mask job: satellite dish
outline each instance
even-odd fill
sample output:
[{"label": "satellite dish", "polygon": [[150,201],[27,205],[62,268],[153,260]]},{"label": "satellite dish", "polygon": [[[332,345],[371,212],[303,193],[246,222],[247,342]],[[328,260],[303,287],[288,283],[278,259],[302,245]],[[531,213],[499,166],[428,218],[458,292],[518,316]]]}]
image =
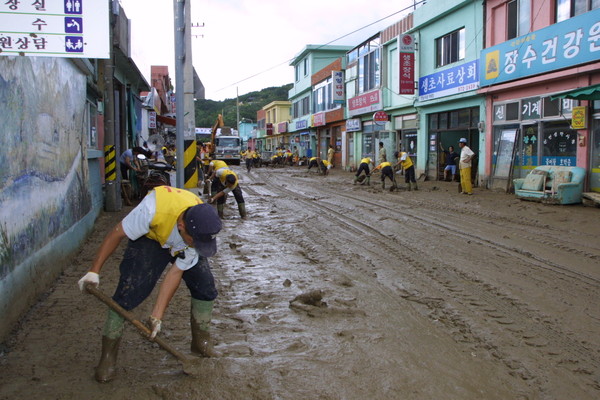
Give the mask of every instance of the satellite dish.
[{"label": "satellite dish", "polygon": [[149,136],[147,140],[149,148],[153,151],[157,151],[161,149],[164,146],[165,142],[163,137],[159,134],[153,134]]}]

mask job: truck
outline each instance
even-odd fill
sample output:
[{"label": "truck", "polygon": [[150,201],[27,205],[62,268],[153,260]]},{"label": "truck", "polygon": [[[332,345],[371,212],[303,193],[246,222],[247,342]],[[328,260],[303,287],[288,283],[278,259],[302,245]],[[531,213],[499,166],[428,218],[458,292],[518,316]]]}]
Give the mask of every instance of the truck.
[{"label": "truck", "polygon": [[239,136],[238,132],[230,128],[225,126],[221,115],[220,113],[211,131],[211,159],[224,161],[230,165],[240,165],[241,159],[242,140]]}]

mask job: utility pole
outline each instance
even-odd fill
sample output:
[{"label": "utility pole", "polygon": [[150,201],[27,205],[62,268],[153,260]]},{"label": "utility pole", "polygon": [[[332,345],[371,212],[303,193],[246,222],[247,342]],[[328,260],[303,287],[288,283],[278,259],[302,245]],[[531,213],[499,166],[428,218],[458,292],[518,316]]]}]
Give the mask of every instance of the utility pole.
[{"label": "utility pole", "polygon": [[197,188],[198,176],[196,161],[195,120],[193,81],[191,49],[191,31],[186,27],[191,27],[191,2],[184,0],[174,0],[175,56],[176,84],[176,152],[177,159],[176,168],[176,187],[181,188]]},{"label": "utility pole", "polygon": [[239,104],[239,98],[238,87],[236,87],[236,119],[237,123],[236,128],[238,132],[238,137],[240,134],[240,123]]}]

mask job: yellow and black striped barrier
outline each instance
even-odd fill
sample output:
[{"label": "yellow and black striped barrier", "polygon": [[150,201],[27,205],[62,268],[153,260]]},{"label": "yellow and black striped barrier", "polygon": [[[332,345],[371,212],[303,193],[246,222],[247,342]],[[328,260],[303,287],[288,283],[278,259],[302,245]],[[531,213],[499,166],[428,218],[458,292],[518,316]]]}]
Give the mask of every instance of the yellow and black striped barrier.
[{"label": "yellow and black striped barrier", "polygon": [[116,151],[114,145],[106,145],[104,147],[105,169],[105,181],[114,181],[117,179],[116,160]]},{"label": "yellow and black striped barrier", "polygon": [[198,177],[197,162],[196,157],[197,153],[196,140],[184,140],[184,188],[197,188],[198,184]]}]

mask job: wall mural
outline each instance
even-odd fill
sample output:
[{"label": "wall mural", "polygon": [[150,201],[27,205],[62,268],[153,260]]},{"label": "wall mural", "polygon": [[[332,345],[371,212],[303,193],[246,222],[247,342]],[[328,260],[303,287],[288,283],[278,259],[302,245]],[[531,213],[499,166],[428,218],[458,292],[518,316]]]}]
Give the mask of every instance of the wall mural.
[{"label": "wall mural", "polygon": [[91,210],[91,198],[88,186],[88,174],[86,152],[86,77],[68,59],[39,57],[12,57],[0,57],[0,279],[6,277],[22,262],[71,227]]}]

